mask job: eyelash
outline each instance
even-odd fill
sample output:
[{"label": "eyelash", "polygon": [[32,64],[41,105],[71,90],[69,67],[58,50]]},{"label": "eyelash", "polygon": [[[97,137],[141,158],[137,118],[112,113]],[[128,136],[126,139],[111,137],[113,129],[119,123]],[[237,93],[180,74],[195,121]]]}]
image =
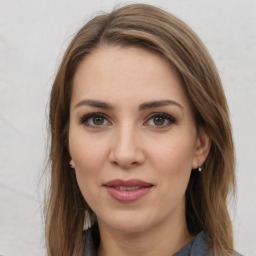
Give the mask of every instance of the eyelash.
[{"label": "eyelash", "polygon": [[[86,115],[81,118],[80,117],[79,123],[88,127],[93,128],[99,128],[102,126],[104,126],[104,124],[98,125],[93,125],[89,124],[90,119],[96,118],[99,117],[104,119],[103,123],[104,122],[107,121],[109,124],[108,117],[104,114],[99,112],[95,112]],[[165,122],[165,124],[167,120],[168,124],[162,125],[151,125],[153,126],[162,129],[160,128],[165,128],[171,125],[171,124],[175,124],[177,122],[176,119],[168,114],[164,113],[154,113],[147,117],[146,122],[146,123],[155,118],[164,118]],[[109,125],[108,123],[107,125]]]},{"label": "eyelash", "polygon": [[146,122],[149,122],[149,120],[153,120],[155,118],[164,118],[166,123],[167,120],[168,124],[162,125],[161,126],[153,125],[154,126],[158,128],[165,128],[171,125],[171,124],[175,124],[176,123],[176,119],[170,115],[165,113],[154,113],[152,114],[148,117]]},{"label": "eyelash", "polygon": [[81,118],[80,117],[79,123],[86,126],[93,128],[98,128],[100,126],[102,125],[93,125],[89,124],[89,120],[97,117],[104,118],[104,121],[109,119],[107,117],[105,114],[98,112],[93,112],[95,113],[91,113],[86,115]]}]

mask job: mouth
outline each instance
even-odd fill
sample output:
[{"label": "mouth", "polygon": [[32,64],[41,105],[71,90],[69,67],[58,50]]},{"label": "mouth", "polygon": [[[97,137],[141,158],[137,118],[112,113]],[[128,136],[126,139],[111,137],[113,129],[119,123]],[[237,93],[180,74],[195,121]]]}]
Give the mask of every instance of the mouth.
[{"label": "mouth", "polygon": [[126,180],[128,181],[120,180],[112,180],[108,182],[103,185],[106,189],[111,198],[119,202],[125,203],[129,203],[135,201],[136,201],[145,196],[149,193],[154,185],[150,183],[143,181],[135,179],[131,180]]},{"label": "mouth", "polygon": [[131,191],[136,190],[141,188],[143,187],[137,186],[128,187],[122,186],[117,186],[113,188],[124,191]]}]

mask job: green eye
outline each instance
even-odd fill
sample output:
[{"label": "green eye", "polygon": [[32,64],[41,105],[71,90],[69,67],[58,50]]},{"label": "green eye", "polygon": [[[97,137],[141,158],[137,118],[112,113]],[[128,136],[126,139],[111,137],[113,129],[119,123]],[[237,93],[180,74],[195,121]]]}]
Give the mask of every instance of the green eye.
[{"label": "green eye", "polygon": [[146,124],[154,127],[161,128],[167,127],[175,123],[176,123],[176,119],[168,114],[164,113],[156,113],[152,115],[151,116],[147,121]]},{"label": "green eye", "polygon": [[104,118],[100,116],[96,116],[92,118],[94,119],[92,120],[94,125],[103,125],[104,123]]},{"label": "green eye", "polygon": [[110,124],[110,123],[105,115],[101,113],[92,113],[82,117],[79,121],[79,123],[92,128],[99,128]]},{"label": "green eye", "polygon": [[153,121],[156,126],[161,126],[165,124],[166,120],[166,118],[158,116],[159,117],[155,117],[154,116]]}]

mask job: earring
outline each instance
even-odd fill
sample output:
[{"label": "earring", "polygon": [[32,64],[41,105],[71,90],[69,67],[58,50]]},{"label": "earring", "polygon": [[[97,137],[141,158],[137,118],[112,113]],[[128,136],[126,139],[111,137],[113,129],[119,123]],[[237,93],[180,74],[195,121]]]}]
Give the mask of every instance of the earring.
[{"label": "earring", "polygon": [[201,172],[202,170],[202,165],[200,160],[198,160],[198,171]]}]

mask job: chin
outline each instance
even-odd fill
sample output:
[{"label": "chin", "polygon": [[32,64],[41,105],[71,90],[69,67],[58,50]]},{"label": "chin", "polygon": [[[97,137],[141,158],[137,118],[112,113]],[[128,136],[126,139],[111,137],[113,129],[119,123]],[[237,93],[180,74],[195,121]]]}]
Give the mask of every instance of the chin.
[{"label": "chin", "polygon": [[130,234],[139,233],[144,231],[148,229],[148,226],[144,224],[146,223],[141,224],[137,223],[133,223],[132,221],[126,221],[126,223],[113,223],[112,228],[122,233]]},{"label": "chin", "polygon": [[[154,226],[153,222],[147,217],[145,216],[139,216],[139,214],[127,214],[120,213],[115,216],[113,215],[109,217],[111,218],[106,218],[98,219],[99,224],[106,226],[111,229],[124,233],[137,233],[142,232]],[[147,220],[147,222],[144,221]]]}]

